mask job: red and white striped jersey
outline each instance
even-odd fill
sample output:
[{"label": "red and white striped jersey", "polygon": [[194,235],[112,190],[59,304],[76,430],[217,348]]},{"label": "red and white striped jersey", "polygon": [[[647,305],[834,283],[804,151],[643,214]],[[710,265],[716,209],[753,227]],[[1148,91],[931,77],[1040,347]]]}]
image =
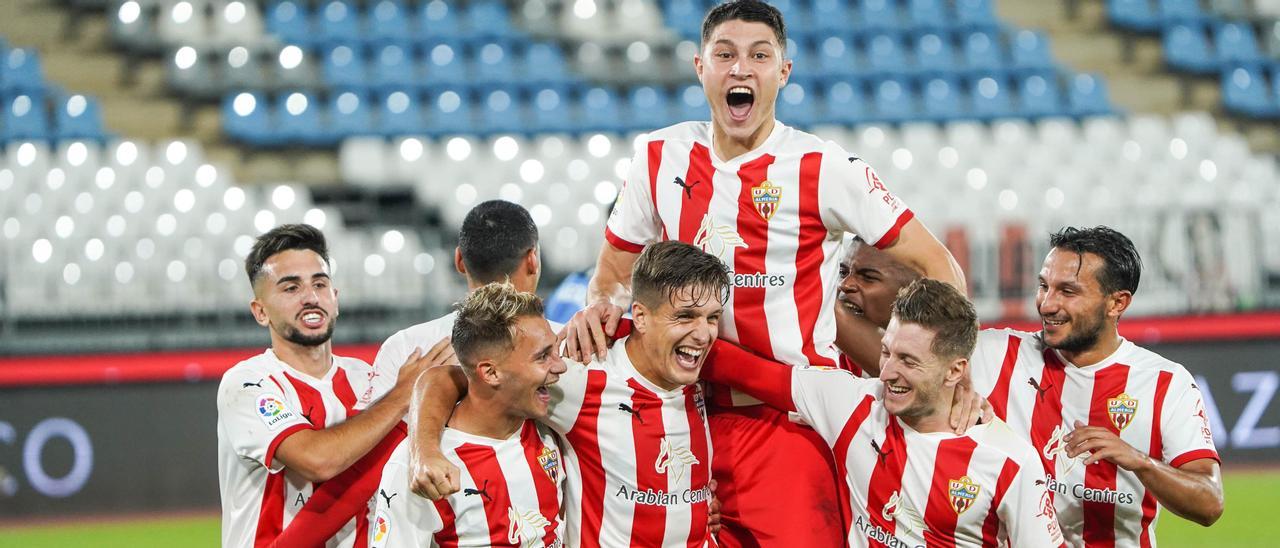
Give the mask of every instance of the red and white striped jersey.
[{"label": "red and white striped jersey", "polygon": [[[324,378],[317,379],[297,371],[278,359],[271,349],[241,362],[227,371],[222,378],[217,395],[218,414],[219,478],[222,509],[222,545],[242,547],[268,545],[283,529],[311,495],[314,485],[274,460],[274,453],[283,440],[300,430],[327,428],[348,419],[371,402],[368,390],[377,374],[372,366],[357,359],[337,356]],[[362,516],[342,531],[330,545],[346,546],[361,545],[368,519]]]},{"label": "red and white striped jersey", "polygon": [[443,430],[441,449],[446,458],[459,467],[461,491],[439,501],[431,501],[414,495],[408,489],[410,482],[409,441],[402,442],[385,465],[378,491],[371,501],[374,516],[368,543],[374,548],[517,546],[523,548],[563,546],[564,524],[560,518],[561,484],[565,476],[561,455],[552,433],[527,420],[519,432],[507,439],[499,440],[474,435],[450,428]]},{"label": "red and white striped jersey", "polygon": [[849,546],[1061,546],[1062,537],[1034,450],[1002,422],[975,426],[963,434],[917,432],[889,414],[882,403],[884,386],[879,380],[856,378],[847,371],[824,368],[792,368],[791,396],[797,413],[827,441],[849,490]]},{"label": "red and white striped jersey", "polygon": [[628,357],[625,338],[616,342],[603,362],[588,367],[566,360],[567,370],[551,388],[552,396],[551,412],[546,422],[566,439],[565,456],[567,475],[565,499],[567,529],[566,545],[578,547],[690,547],[715,546],[707,525],[708,516],[711,449],[702,394],[697,384],[670,391],[659,388],[637,372]]},{"label": "red and white striped jersey", "polygon": [[400,369],[415,350],[428,351],[443,338],[451,336],[457,313],[453,312],[430,321],[417,324],[401,330],[388,337],[381,346],[372,364],[383,376],[375,380],[375,399],[388,392],[394,387]]},{"label": "red and white striped jersey", "polygon": [[1199,389],[1185,368],[1124,339],[1114,354],[1094,365],[1081,368],[1068,363],[1057,351],[1044,347],[1036,334],[1003,329],[982,331],[970,363],[975,390],[987,396],[995,412],[1038,451],[1068,541],[1074,545],[1154,546],[1159,504],[1134,474],[1105,461],[1083,466],[1085,455],[1068,460],[1062,437],[1074,429],[1075,421],[1109,429],[1135,448],[1176,467],[1196,459],[1218,459]]},{"label": "red and white striped jersey", "polygon": [[[715,157],[710,122],[686,122],[650,133],[641,140],[619,199],[607,224],[606,239],[618,249],[638,253],[647,244],[669,239],[691,243],[720,258],[731,270],[731,296],[721,323],[721,338],[746,345],[757,353],[791,365],[836,365],[834,305],[839,278],[838,265],[843,234],[854,233],[882,248],[892,243],[913,214],[902,201],[888,191],[872,168],[834,143],[778,123],[761,147],[727,162]],[[733,396],[735,404],[759,403]],[[717,403],[730,404],[717,394]]]}]

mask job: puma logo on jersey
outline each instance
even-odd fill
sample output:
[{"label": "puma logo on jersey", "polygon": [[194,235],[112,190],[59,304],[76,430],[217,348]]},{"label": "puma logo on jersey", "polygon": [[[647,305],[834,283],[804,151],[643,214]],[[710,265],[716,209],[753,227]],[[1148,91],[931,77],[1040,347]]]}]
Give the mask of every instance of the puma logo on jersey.
[{"label": "puma logo on jersey", "polygon": [[509,523],[507,540],[510,544],[525,547],[539,546],[544,530],[552,523],[539,512],[532,510],[521,512],[509,506],[508,517]]},{"label": "puma logo on jersey", "polygon": [[644,419],[640,414],[639,410],[632,407],[624,403],[618,403],[618,409],[627,413],[633,416],[640,424],[644,424]]},{"label": "puma logo on jersey", "polygon": [[673,183],[682,188],[685,194],[687,199],[692,199],[692,191],[694,186],[701,183],[701,181],[694,181],[688,184],[680,177],[674,177]]},{"label": "puma logo on jersey", "polygon": [[673,481],[678,482],[682,479],[685,469],[700,462],[694,454],[686,447],[671,443],[665,435],[661,441],[659,454],[655,462],[655,472],[660,473],[665,473],[669,471]]},{"label": "puma logo on jersey", "polygon": [[698,230],[694,238],[693,245],[705,252],[723,260],[727,251],[737,248],[748,248],[747,244],[740,235],[733,227],[715,223],[710,214],[705,214]]},{"label": "puma logo on jersey", "polygon": [[391,503],[391,499],[398,495],[398,493],[394,493],[388,496],[384,489],[379,489],[379,493],[384,499],[388,507],[389,507]]},{"label": "puma logo on jersey", "polygon": [[464,488],[464,496],[480,495],[484,500],[492,502],[492,499],[487,492],[487,487],[488,481],[486,480],[482,486],[477,489],[469,488]]},{"label": "puma logo on jersey", "polygon": [[253,386],[253,387],[262,388],[262,383],[264,379],[260,379],[257,383],[244,382],[242,388],[247,388]]},{"label": "puma logo on jersey", "polygon": [[1051,385],[1047,385],[1042,387],[1034,378],[1028,378],[1028,383],[1031,387],[1037,391],[1037,397],[1042,400],[1047,390],[1053,386]]},{"label": "puma logo on jersey", "polygon": [[870,443],[873,450],[876,454],[879,461],[883,464],[884,460],[891,452],[891,450],[886,451],[882,450],[881,446],[873,439]]}]

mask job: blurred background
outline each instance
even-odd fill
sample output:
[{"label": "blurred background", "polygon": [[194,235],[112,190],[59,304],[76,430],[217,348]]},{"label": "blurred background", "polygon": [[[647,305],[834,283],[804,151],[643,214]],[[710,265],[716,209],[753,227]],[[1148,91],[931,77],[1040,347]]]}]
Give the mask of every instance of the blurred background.
[{"label": "blurred background", "polygon": [[[390,333],[444,313],[466,290],[451,264],[458,226],[471,205],[497,197],[524,204],[541,230],[545,293],[577,300],[603,239],[603,224],[641,133],[680,121],[710,118],[691,65],[708,0],[5,0],[0,15],[0,545],[215,545],[218,541],[214,392],[222,372],[270,342],[246,311],[250,290],[241,265],[256,236],[281,223],[310,222],[329,236],[342,306],[337,352],[368,359]],[[1135,240],[1144,259],[1142,287],[1122,327],[1124,335],[1186,365],[1198,378],[1226,469],[1228,509],[1220,524],[1206,530],[1166,515],[1158,535],[1163,545],[1262,545],[1278,526],[1261,514],[1280,484],[1280,174],[1280,0],[776,0],[786,18],[794,76],[779,97],[778,119],[837,142],[867,160],[960,260],[983,319],[1035,330],[1032,296],[1048,233],[1064,225],[1110,224]]]}]

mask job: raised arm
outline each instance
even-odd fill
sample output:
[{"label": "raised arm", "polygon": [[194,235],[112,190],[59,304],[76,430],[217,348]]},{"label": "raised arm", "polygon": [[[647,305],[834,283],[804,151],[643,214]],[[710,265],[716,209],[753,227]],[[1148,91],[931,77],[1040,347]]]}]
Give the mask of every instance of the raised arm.
[{"label": "raised arm", "polygon": [[410,488],[415,494],[434,500],[438,500],[458,491],[460,487],[460,471],[444,457],[440,444],[444,427],[457,404],[466,393],[468,381],[460,367],[448,367],[429,370],[418,379],[410,418],[409,433],[410,473]]},{"label": "raised arm", "polygon": [[723,340],[718,340],[715,344],[701,371],[701,378],[707,381],[732,387],[748,394],[777,409],[792,412],[797,411],[792,396],[792,372],[790,366],[769,360]]},{"label": "raised arm", "polygon": [[580,363],[588,363],[593,355],[603,360],[608,348],[608,334],[614,333],[625,307],[630,304],[630,277],[632,268],[639,256],[639,250],[623,250],[619,245],[628,246],[630,244],[605,242],[602,247],[595,272],[588,285],[587,307],[575,314],[558,335],[558,339],[564,342],[562,355]]},{"label": "raised arm", "polygon": [[912,218],[903,226],[896,239],[882,248],[897,260],[922,273],[925,277],[945,282],[952,285],[965,294],[966,290],[965,275],[948,249],[916,218]]}]

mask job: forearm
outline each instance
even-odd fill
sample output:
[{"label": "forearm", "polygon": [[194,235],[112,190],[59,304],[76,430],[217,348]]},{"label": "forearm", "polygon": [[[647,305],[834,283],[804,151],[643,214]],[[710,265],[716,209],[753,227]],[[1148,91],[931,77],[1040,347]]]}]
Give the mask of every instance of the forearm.
[{"label": "forearm", "polygon": [[360,413],[337,425],[323,429],[298,432],[281,443],[277,453],[278,458],[289,468],[297,472],[310,481],[316,482],[327,481],[345,470],[366,454],[400,422],[407,410],[407,388],[398,388]]},{"label": "forearm", "polygon": [[853,314],[837,306],[835,314],[837,315],[837,334],[835,343],[837,348],[864,371],[874,377],[879,377],[879,368],[880,348],[882,336],[881,330],[875,325],[864,317]]},{"label": "forearm", "polygon": [[630,305],[630,281],[631,269],[639,255],[622,251],[605,242],[601,250],[597,263],[595,273],[588,284],[587,293],[587,304],[607,300],[625,308]]},{"label": "forearm", "polygon": [[1204,459],[1188,463],[1181,468],[1176,468],[1156,459],[1148,459],[1149,465],[1135,472],[1137,477],[1162,505],[1175,514],[1204,526],[1211,525],[1222,515],[1224,504],[1221,480],[1217,463],[1208,459]]},{"label": "forearm", "polygon": [[423,373],[415,384],[412,408],[410,415],[409,434],[411,459],[416,460],[419,455],[440,453],[440,442],[444,427],[458,402],[466,394],[467,380],[461,367],[434,367]]},{"label": "forearm", "polygon": [[958,263],[950,252],[917,218],[910,221],[904,226],[897,239],[884,249],[894,258],[928,278],[935,279],[953,285],[963,294],[967,294],[965,276]]},{"label": "forearm", "polygon": [[791,391],[792,381],[791,367],[756,355],[733,344],[723,341],[718,341],[713,345],[713,350],[702,370],[702,378],[710,382],[726,385],[744,392],[772,407],[786,411],[796,411]]}]

